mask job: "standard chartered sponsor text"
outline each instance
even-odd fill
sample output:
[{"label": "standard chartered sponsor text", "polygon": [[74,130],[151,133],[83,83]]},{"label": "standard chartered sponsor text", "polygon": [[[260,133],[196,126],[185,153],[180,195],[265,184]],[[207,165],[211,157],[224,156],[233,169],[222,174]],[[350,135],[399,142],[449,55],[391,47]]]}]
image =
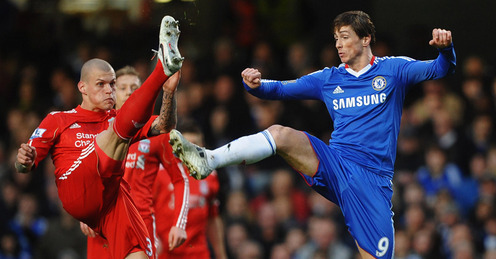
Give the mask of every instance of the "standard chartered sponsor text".
[{"label": "standard chartered sponsor text", "polygon": [[76,136],[75,147],[84,147],[90,144],[97,135],[98,134],[91,134],[79,132],[75,134],[77,135]]}]

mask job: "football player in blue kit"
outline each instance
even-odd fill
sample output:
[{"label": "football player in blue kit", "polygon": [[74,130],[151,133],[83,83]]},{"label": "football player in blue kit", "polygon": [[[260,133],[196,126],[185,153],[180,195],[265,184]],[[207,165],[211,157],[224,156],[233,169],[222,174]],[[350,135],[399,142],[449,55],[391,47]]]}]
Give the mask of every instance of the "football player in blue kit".
[{"label": "football player in blue kit", "polygon": [[425,80],[438,79],[454,72],[456,59],[450,30],[434,29],[429,44],[439,50],[439,56],[433,60],[421,61],[406,57],[377,57],[372,54],[371,45],[375,39],[375,28],[368,14],[361,11],[348,11],[336,17],[333,24],[335,44],[342,64],[337,67],[325,68],[292,81],[264,80],[258,69],[248,68],[241,73],[244,85],[248,92],[262,99],[279,100],[296,100],[311,99],[324,101],[334,124],[334,130],[328,144],[305,132],[276,124],[259,133],[239,138],[215,150],[210,150],[188,143],[177,130],[169,133],[175,154],[189,167],[191,173],[198,179],[206,178],[213,169],[241,163],[254,163],[275,154],[279,155],[298,172],[313,189],[340,207],[349,231],[355,240],[362,258],[393,258],[394,236],[392,204],[392,178],[403,103],[409,87]]}]

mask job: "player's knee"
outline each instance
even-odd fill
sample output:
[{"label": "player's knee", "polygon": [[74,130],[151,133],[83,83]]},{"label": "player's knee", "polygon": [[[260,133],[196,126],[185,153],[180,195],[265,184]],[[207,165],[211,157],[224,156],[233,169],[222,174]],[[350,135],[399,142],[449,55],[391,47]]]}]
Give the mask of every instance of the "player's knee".
[{"label": "player's knee", "polygon": [[272,136],[275,142],[278,147],[282,148],[284,144],[289,142],[291,138],[292,133],[296,131],[290,127],[286,127],[281,125],[276,124],[269,127],[268,130]]},{"label": "player's knee", "polygon": [[129,145],[129,140],[123,139],[119,136],[113,131],[107,129],[96,136],[95,141],[99,148],[109,157],[115,160],[119,160],[120,161],[124,159],[127,153],[127,149]]},{"label": "player's knee", "polygon": [[280,141],[284,136],[284,126],[278,125],[276,124],[271,126],[267,129],[276,143],[280,142]]}]

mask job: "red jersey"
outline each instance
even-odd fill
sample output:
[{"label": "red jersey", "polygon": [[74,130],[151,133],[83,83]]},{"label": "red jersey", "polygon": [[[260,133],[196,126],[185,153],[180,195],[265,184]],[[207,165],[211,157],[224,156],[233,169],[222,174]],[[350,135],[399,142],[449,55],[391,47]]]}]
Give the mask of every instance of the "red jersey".
[{"label": "red jersey", "polygon": [[[51,152],[55,168],[55,177],[59,196],[64,208],[70,215],[83,222],[99,233],[109,241],[111,252],[115,257],[125,257],[130,251],[134,251],[138,244],[149,256],[153,255],[151,249],[151,242],[144,222],[137,211],[129,193],[127,182],[121,181],[124,173],[124,162],[112,159],[105,154],[95,142],[95,137],[101,132],[107,129],[116,115],[116,110],[100,112],[88,111],[79,106],[69,111],[53,112],[46,116],[30,138],[29,144],[36,148],[37,156],[35,160],[35,166]],[[151,118],[147,123],[135,136],[132,141],[144,138],[149,130],[154,118]],[[129,238],[122,239],[123,235]]]},{"label": "red jersey", "polygon": [[168,218],[163,219],[185,230],[187,221],[189,192],[188,176],[186,172],[180,164],[180,161],[173,155],[171,147],[169,143],[169,134],[161,134],[161,135],[142,140],[131,145],[129,149],[125,166],[125,172],[124,179],[131,185],[131,195],[139,212],[146,224],[151,237],[154,238],[155,231],[154,226],[155,222],[154,217],[154,200],[152,190],[160,167],[164,168],[166,173],[170,178],[174,187],[174,203],[178,204]]},{"label": "red jersey", "polygon": [[[76,108],[68,111],[55,111],[48,114],[31,136],[29,143],[31,146],[36,147],[37,156],[35,162],[35,166],[51,152],[54,165],[56,167],[55,171],[56,181],[67,179],[77,164],[73,163],[81,156],[82,150],[92,143],[97,134],[107,129],[117,113],[114,109],[103,112],[97,112],[86,110],[78,106]],[[140,139],[145,137],[154,119],[153,117],[138,133],[135,139]]]},{"label": "red jersey", "polygon": [[[203,180],[197,180],[189,175],[190,190],[188,220],[186,228],[187,238],[185,243],[171,251],[165,248],[158,255],[158,259],[173,258],[210,258],[210,254],[206,237],[206,233],[208,218],[213,217],[218,215],[219,202],[217,196],[219,189],[219,184],[217,174],[215,170],[210,176]],[[169,230],[173,225],[169,219],[173,214],[176,209],[175,192],[171,192],[174,188],[166,172],[160,171],[157,176],[154,188],[155,199],[156,201],[155,206],[157,222],[157,234],[159,238],[167,243]]]}]

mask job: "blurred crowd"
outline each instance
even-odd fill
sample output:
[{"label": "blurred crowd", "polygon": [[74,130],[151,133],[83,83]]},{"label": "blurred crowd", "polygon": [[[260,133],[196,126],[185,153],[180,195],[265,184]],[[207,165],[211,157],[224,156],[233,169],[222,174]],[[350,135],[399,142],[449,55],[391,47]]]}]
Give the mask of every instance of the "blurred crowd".
[{"label": "blurred crowd", "polygon": [[[77,86],[81,64],[92,57],[108,60],[116,70],[126,65],[133,65],[145,80],[156,60],[150,50],[158,45],[158,24],[152,17],[136,22],[127,21],[124,14],[112,14],[104,34],[92,27],[99,22],[98,17],[66,16],[53,18],[1,2],[0,14],[7,23],[0,24],[0,118],[5,122],[0,129],[0,258],[84,258],[86,242],[77,222],[61,209],[54,180],[52,162],[48,159],[31,174],[15,174],[14,163],[18,145],[27,141],[34,130],[49,111],[72,109],[81,102]],[[496,259],[496,143],[495,139],[496,79],[491,62],[482,56],[459,56],[456,74],[442,80],[428,81],[413,87],[406,100],[402,118],[394,180],[393,208],[395,229],[395,258]],[[294,38],[289,31],[277,38],[269,33],[260,33],[260,37],[247,37],[248,31],[265,31],[255,17],[255,9],[262,14],[269,6],[256,6],[250,1],[226,1],[228,10],[237,18],[207,38],[198,39],[191,36],[195,31],[191,21],[180,17],[182,33],[179,43],[184,60],[177,98],[178,120],[193,119],[200,125],[206,137],[207,147],[214,148],[243,135],[255,133],[275,123],[306,131],[326,141],[331,137],[332,123],[324,105],[317,101],[264,101],[248,95],[242,86],[240,74],[245,67],[255,67],[268,79],[293,79],[322,68],[340,65],[331,36],[317,44],[313,38]],[[226,241],[229,258],[240,259],[359,258],[353,239],[347,230],[339,208],[310,189],[298,174],[286,166],[280,158],[273,157],[253,165],[233,166],[219,170],[221,185],[221,212],[224,220]],[[377,56],[400,55],[419,52],[397,53],[386,35],[379,35],[372,52]],[[282,18],[266,25],[268,31],[288,22]],[[436,58],[436,50],[431,50],[413,58]]]}]

